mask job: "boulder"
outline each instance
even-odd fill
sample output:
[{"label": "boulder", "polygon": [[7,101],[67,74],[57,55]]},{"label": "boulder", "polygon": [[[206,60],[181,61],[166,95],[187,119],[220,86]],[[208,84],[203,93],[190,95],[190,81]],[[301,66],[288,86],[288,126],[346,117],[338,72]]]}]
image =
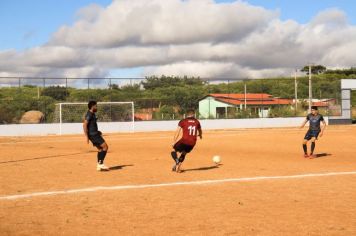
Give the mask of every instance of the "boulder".
[{"label": "boulder", "polygon": [[29,111],[25,113],[24,113],[20,121],[21,124],[37,124],[43,122],[44,118],[44,114],[42,112],[38,111]]}]

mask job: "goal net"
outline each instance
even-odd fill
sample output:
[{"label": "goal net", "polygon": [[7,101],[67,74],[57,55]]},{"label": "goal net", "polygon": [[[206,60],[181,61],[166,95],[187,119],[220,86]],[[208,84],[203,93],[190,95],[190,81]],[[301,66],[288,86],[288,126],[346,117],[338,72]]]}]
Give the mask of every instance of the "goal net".
[{"label": "goal net", "polygon": [[[134,132],[134,102],[97,102],[98,108],[96,115],[98,119],[98,122],[125,122],[129,124],[130,131]],[[63,129],[63,125],[69,123],[82,123],[85,116],[88,110],[88,103],[80,102],[71,102],[69,103],[60,103],[56,104],[55,111],[54,121],[60,124],[60,128],[59,133],[62,134]]]}]

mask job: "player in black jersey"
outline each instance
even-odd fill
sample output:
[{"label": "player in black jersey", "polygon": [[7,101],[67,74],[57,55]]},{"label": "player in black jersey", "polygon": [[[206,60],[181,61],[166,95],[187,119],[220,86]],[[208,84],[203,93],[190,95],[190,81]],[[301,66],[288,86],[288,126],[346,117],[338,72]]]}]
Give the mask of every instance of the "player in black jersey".
[{"label": "player in black jersey", "polygon": [[[307,115],[307,116],[301,127],[302,128],[307,124],[305,123],[309,122],[309,128],[304,138],[303,143],[304,157],[307,158],[309,157],[312,158],[314,157],[313,153],[315,148],[315,143],[318,138],[323,136],[324,131],[326,127],[326,123],[323,117],[318,111],[318,107],[316,106],[312,106],[311,109],[311,113]],[[310,155],[308,155],[307,148],[307,143],[310,139],[311,143],[311,151]],[[321,128],[320,122],[321,123],[323,123],[323,127]]]},{"label": "player in black jersey", "polygon": [[102,133],[98,130],[97,119],[97,118],[95,114],[97,111],[97,102],[95,101],[90,101],[88,104],[88,109],[89,109],[85,116],[83,123],[83,127],[84,133],[87,139],[87,143],[89,143],[89,139],[91,141],[93,145],[97,147],[98,151],[97,158],[98,163],[97,164],[97,170],[100,171],[108,171],[109,169],[108,167],[104,165],[104,160],[108,150],[108,146],[104,139],[103,140]]}]

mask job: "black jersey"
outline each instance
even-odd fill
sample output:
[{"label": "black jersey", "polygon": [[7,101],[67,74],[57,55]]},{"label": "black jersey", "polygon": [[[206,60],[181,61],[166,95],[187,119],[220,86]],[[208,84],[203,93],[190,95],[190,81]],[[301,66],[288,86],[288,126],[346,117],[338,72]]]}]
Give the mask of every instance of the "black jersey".
[{"label": "black jersey", "polygon": [[98,128],[97,122],[97,118],[95,114],[96,113],[89,112],[91,111],[88,111],[85,116],[85,120],[89,123],[87,125],[88,131],[88,135],[95,135],[99,133]]},{"label": "black jersey", "polygon": [[306,118],[309,122],[309,130],[318,131],[322,130],[321,129],[320,126],[320,122],[325,120],[324,119],[323,116],[320,114],[314,116],[314,115],[310,113],[311,114],[308,114]]}]

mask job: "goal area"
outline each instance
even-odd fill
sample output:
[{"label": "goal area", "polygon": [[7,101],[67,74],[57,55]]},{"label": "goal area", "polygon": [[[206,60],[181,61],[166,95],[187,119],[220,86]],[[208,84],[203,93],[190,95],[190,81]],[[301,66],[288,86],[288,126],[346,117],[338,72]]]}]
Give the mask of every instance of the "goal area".
[{"label": "goal area", "polygon": [[[130,127],[124,127],[131,132],[134,132],[135,119],[134,118],[134,102],[98,102],[97,105],[98,109],[96,115],[98,119],[98,123],[105,123],[105,127],[109,129],[111,128],[110,132],[114,132],[117,128],[116,125],[120,125],[119,122],[122,122],[122,125],[128,126]],[[88,110],[88,103],[82,102],[68,102],[64,103],[60,103],[56,104],[55,111],[55,115],[54,119],[56,123],[59,123],[59,135],[63,134],[64,126],[69,125],[72,123],[82,123],[86,114]],[[101,129],[101,125],[99,124],[99,129]]]}]

